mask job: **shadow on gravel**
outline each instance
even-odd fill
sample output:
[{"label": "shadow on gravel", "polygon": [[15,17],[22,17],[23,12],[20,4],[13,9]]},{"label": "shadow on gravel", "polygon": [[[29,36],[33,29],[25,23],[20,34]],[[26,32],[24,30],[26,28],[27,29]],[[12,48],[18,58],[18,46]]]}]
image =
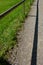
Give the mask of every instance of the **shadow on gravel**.
[{"label": "shadow on gravel", "polygon": [[0,65],[12,65],[10,64],[9,64],[6,60],[1,57],[0,58]]},{"label": "shadow on gravel", "polygon": [[39,9],[38,8],[39,0],[37,2],[37,7],[36,18],[35,30],[34,38],[33,43],[32,55],[31,61],[31,65],[37,65],[37,53],[38,41],[38,14],[39,10],[38,12]]},{"label": "shadow on gravel", "polygon": [[30,17],[36,17],[36,15],[27,15]]}]

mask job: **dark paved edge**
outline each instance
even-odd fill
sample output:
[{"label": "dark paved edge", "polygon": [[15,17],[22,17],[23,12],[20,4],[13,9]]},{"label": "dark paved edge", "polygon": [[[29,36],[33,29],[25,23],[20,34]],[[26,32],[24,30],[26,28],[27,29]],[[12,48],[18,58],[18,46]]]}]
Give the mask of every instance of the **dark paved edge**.
[{"label": "dark paved edge", "polygon": [[38,23],[39,11],[39,6],[38,8],[39,4],[39,0],[37,0],[37,7],[36,18],[35,30],[34,38],[33,43],[32,55],[31,61],[31,65],[37,65],[37,53],[38,41]]}]

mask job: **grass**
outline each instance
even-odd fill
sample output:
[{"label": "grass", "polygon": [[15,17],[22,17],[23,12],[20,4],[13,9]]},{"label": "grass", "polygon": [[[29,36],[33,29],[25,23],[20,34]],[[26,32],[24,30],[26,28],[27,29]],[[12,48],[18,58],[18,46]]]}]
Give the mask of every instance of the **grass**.
[{"label": "grass", "polygon": [[21,1],[19,0],[0,0],[0,14],[7,10],[8,9],[12,6]]},{"label": "grass", "polygon": [[[12,46],[16,44],[16,36],[19,29],[21,27],[24,20],[24,18],[27,14],[30,9],[31,5],[29,4],[32,4],[33,0],[26,0],[25,5],[25,16],[24,13],[24,3],[22,4],[12,11],[7,15],[3,18],[1,19],[0,20],[0,57],[4,55],[2,54],[6,54],[4,53],[12,47]],[[16,0],[2,0],[4,1],[0,0],[0,13],[4,12],[5,11],[10,7],[18,2],[20,1],[18,0],[14,1]],[[4,6],[4,10],[3,8]],[[4,4],[3,5],[3,3],[4,3]]]}]

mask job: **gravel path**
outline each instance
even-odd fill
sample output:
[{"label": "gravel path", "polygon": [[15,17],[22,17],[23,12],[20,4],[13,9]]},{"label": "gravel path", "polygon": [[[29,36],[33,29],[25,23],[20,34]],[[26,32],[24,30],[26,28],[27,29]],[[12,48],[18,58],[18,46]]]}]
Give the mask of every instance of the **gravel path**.
[{"label": "gravel path", "polygon": [[25,20],[24,29],[23,29],[18,37],[18,40],[19,46],[17,55],[18,59],[18,65],[31,65],[31,61],[32,57],[31,59],[32,55],[32,51],[33,45],[34,35],[35,29],[36,17],[37,5],[37,0],[36,0],[33,5],[29,14],[28,15],[27,19]]}]

